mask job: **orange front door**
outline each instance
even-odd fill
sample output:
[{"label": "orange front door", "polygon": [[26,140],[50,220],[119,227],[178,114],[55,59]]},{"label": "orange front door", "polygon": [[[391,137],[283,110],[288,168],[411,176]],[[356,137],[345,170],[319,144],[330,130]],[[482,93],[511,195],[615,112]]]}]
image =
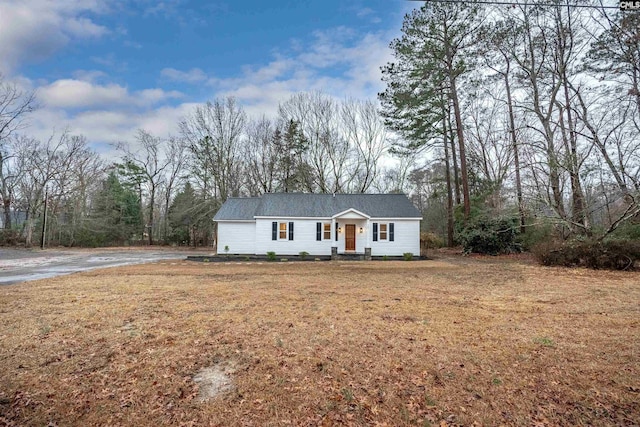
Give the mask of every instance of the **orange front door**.
[{"label": "orange front door", "polygon": [[346,225],[345,226],[345,250],[348,251],[355,251],[356,247],[356,238],[355,225],[353,224],[348,224]]}]

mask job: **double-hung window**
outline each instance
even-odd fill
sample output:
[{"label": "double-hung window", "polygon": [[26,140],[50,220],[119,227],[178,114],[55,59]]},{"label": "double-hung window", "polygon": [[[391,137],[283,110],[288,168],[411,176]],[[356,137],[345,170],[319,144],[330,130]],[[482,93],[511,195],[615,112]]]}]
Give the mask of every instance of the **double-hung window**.
[{"label": "double-hung window", "polygon": [[388,224],[384,223],[380,223],[379,226],[379,240],[384,241],[388,240]]},{"label": "double-hung window", "polygon": [[379,223],[373,222],[373,241],[388,241],[393,242],[395,237],[394,234],[395,230],[395,224],[390,222],[391,223]]},{"label": "double-hung window", "polygon": [[326,240],[331,240],[331,223],[323,223],[320,222],[316,223],[316,239],[317,241]]},{"label": "double-hung window", "polygon": [[272,240],[294,240],[294,222],[278,222],[274,221],[272,224],[272,237],[271,235]]}]

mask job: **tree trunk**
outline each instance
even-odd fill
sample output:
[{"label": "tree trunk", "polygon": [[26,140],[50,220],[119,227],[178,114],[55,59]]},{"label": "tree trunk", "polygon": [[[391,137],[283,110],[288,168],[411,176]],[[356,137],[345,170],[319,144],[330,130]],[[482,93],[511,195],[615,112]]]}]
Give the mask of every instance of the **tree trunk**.
[{"label": "tree trunk", "polygon": [[153,214],[154,216],[155,194],[155,187],[152,185],[150,197],[149,217],[148,222],[148,241],[150,246],[154,245],[153,244],[153,223],[154,219]]},{"label": "tree trunk", "polygon": [[3,201],[3,208],[4,224],[4,228],[6,229],[10,229],[12,228],[11,207],[11,199],[9,198],[4,198]]},{"label": "tree trunk", "polygon": [[33,232],[33,221],[30,215],[27,216],[24,226],[25,246],[30,247],[32,246]]},{"label": "tree trunk", "polygon": [[447,247],[454,247],[454,235],[453,206],[453,193],[452,188],[449,155],[446,119],[443,117],[444,152],[445,156],[445,167],[447,194]]},{"label": "tree trunk", "polygon": [[517,142],[515,127],[515,123],[511,91],[508,74],[509,70],[509,66],[507,63],[507,70],[504,75],[508,109],[510,132],[511,139],[514,156],[514,163],[516,182],[516,189],[518,208],[520,223],[520,232],[525,233],[525,213],[524,209],[522,189],[520,169],[519,150]]},{"label": "tree trunk", "polygon": [[449,138],[445,137],[445,142],[448,138],[448,144],[450,144],[451,153],[451,157],[453,165],[453,171],[454,179],[453,184],[455,196],[455,204],[460,206],[461,202],[460,182],[459,175],[459,170],[457,158],[457,151],[455,147],[455,139],[453,126],[451,125],[450,110],[450,106],[447,102],[446,115],[446,125]]},{"label": "tree trunk", "polygon": [[570,106],[569,92],[566,77],[566,72],[563,72],[563,86],[565,94],[565,98],[569,135],[569,171],[571,184],[573,208],[572,217],[574,223],[579,224],[588,232],[588,222],[585,210],[584,194],[582,188],[579,173],[579,165],[578,161],[576,133]]},{"label": "tree trunk", "polygon": [[454,109],[454,114],[456,125],[456,130],[459,147],[462,187],[464,202],[464,215],[465,221],[469,219],[470,213],[470,196],[468,180],[468,175],[466,159],[466,153],[460,107],[457,93],[455,77],[449,72],[449,79],[451,87],[451,97]]}]

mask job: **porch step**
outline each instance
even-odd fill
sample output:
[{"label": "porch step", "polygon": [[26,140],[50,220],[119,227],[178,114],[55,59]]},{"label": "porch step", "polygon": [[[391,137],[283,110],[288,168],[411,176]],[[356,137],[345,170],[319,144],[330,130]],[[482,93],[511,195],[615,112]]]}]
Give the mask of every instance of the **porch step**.
[{"label": "porch step", "polygon": [[347,253],[342,253],[344,254],[338,254],[337,257],[338,260],[351,261],[363,261],[364,259],[364,254],[359,254],[355,253],[351,254]]}]

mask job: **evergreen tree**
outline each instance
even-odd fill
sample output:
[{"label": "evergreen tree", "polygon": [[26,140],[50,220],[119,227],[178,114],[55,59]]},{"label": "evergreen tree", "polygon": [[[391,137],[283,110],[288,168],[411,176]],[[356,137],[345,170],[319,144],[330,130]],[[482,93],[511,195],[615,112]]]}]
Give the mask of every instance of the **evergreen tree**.
[{"label": "evergreen tree", "polygon": [[286,192],[293,192],[303,190],[307,185],[306,181],[310,172],[305,167],[305,163],[303,159],[303,154],[308,148],[308,141],[303,134],[298,123],[290,119],[284,127],[284,131],[277,129],[274,135],[273,141],[277,148],[276,150],[279,158],[277,164],[279,171],[279,178],[281,191]]},{"label": "evergreen tree", "polygon": [[139,199],[134,191],[122,185],[116,174],[112,171],[103,183],[102,187],[95,200],[90,229],[94,234],[94,238],[98,244],[120,244],[132,238],[141,227],[141,215]]},{"label": "evergreen tree", "polygon": [[482,21],[477,7],[455,3],[427,3],[406,16],[403,24],[401,37],[392,41],[391,45],[396,61],[383,67],[383,79],[387,84],[386,90],[379,95],[383,108],[383,113],[390,127],[402,133],[409,142],[406,146],[395,147],[401,150],[415,150],[433,143],[433,139],[443,134],[442,113],[448,108],[443,108],[440,93],[446,93],[445,105],[453,107],[455,128],[461,167],[461,181],[463,189],[465,219],[470,215],[470,203],[466,153],[458,85],[461,77],[471,68],[469,62],[473,56],[469,50],[477,41],[475,34]]},{"label": "evergreen tree", "polygon": [[171,228],[170,241],[180,244],[197,245],[199,241],[206,245],[210,233],[212,229],[214,208],[214,201],[210,199],[208,201],[198,195],[191,184],[187,181],[183,190],[176,195],[169,209],[169,223]]}]

